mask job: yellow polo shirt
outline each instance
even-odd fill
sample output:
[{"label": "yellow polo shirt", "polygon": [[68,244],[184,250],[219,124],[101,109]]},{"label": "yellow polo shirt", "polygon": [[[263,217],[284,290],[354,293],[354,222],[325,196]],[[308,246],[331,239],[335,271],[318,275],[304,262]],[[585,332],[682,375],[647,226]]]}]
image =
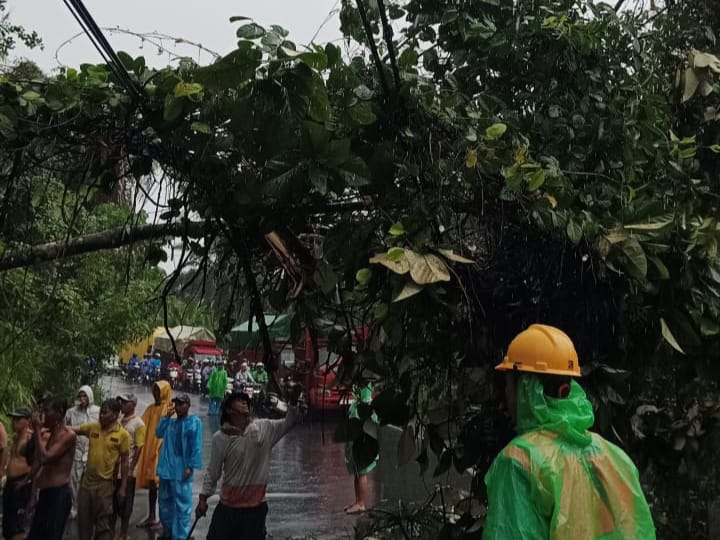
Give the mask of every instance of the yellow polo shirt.
[{"label": "yellow polo shirt", "polygon": [[79,426],[78,433],[88,437],[89,441],[88,459],[82,483],[85,488],[93,488],[100,484],[113,479],[113,474],[121,456],[128,456],[131,442],[129,433],[118,423],[104,433],[99,422],[93,422]]}]

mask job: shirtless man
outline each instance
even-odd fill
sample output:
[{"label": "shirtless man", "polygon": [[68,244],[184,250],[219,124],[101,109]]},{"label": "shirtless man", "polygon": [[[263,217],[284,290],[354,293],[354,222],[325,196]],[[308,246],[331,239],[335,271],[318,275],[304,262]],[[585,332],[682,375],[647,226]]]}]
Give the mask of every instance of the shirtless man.
[{"label": "shirtless man", "polygon": [[30,428],[31,410],[27,408],[20,408],[8,414],[12,420],[14,440],[10,449],[9,460],[7,468],[7,481],[3,493],[3,514],[2,527],[3,537],[7,540],[19,540],[24,538],[28,527],[26,510],[28,506],[30,494],[30,476],[31,466],[26,452],[27,444],[33,436]]},{"label": "shirtless man", "polygon": [[[62,397],[51,397],[42,403],[42,412],[36,412],[32,418],[36,456],[34,456],[41,468],[35,480],[38,491],[38,498],[27,540],[61,540],[72,503],[70,484],[70,476],[75,450],[76,436],[70,427],[66,426],[64,421],[67,405]],[[44,427],[50,433],[47,442],[43,442],[41,431]]]}]

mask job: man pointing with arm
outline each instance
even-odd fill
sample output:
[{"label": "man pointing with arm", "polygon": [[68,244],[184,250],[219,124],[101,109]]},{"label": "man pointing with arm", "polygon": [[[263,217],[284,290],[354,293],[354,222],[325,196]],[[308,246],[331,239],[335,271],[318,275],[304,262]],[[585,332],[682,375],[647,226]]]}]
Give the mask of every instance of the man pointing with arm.
[{"label": "man pointing with arm", "polygon": [[246,540],[263,540],[265,536],[265,521],[268,509],[265,498],[272,447],[299,421],[301,416],[297,406],[300,387],[296,386],[289,398],[290,407],[287,416],[281,420],[253,419],[249,410],[250,400],[246,393],[234,393],[227,397],[221,408],[221,428],[213,437],[210,462],[206,471],[195,516],[204,516],[208,508],[207,499],[214,494],[219,478],[223,477],[220,501],[213,514],[207,540],[222,540],[230,538],[242,538]]}]

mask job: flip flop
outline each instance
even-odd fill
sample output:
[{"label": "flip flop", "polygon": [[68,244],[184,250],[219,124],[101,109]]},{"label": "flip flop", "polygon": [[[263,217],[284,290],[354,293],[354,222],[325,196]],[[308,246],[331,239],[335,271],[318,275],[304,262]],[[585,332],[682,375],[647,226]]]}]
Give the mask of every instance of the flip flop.
[{"label": "flip flop", "polygon": [[148,519],[143,522],[136,525],[136,528],[145,529],[151,529],[160,526],[160,523],[157,521],[152,521]]}]

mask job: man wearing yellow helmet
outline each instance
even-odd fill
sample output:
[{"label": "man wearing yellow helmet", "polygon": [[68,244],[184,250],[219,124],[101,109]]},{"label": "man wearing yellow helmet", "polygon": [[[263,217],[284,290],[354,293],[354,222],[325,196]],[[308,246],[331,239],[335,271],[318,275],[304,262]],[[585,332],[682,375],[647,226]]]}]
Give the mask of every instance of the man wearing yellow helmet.
[{"label": "man wearing yellow helmet", "polygon": [[620,448],[588,430],[594,423],[593,409],[584,391],[574,380],[580,373],[577,354],[570,338],[559,329],[544,325],[532,325],[513,340],[503,361],[495,369],[506,372],[506,400],[518,434],[497,456],[485,478],[489,503],[483,540],[655,540],[655,530],[649,508],[639,482],[638,472],[631,460]]}]

